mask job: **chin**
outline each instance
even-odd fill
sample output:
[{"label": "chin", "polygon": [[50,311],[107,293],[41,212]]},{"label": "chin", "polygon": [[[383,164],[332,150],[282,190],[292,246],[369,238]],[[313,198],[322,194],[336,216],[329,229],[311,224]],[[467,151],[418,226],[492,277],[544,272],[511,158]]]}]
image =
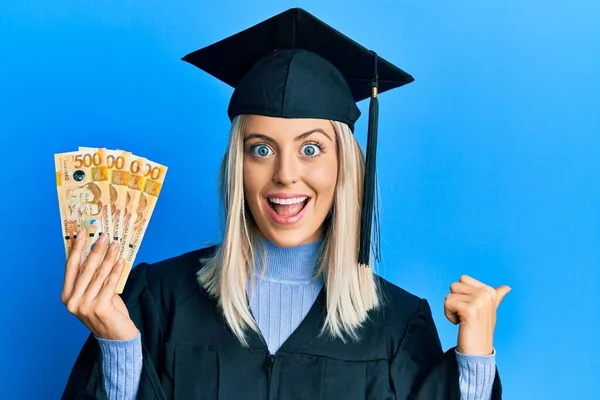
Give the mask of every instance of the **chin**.
[{"label": "chin", "polygon": [[308,232],[301,230],[291,229],[293,230],[267,230],[264,235],[261,230],[261,235],[274,244],[280,247],[289,248],[312,242],[316,240],[319,236],[314,232]]}]

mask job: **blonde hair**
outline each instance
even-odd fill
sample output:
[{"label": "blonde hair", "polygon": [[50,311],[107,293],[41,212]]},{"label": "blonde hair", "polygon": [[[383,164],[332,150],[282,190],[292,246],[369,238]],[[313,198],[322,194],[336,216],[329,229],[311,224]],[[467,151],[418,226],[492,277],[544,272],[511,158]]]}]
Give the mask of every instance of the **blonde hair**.
[{"label": "blonde hair", "polygon": [[[346,341],[348,337],[354,340],[359,340],[358,329],[367,318],[369,310],[380,307],[380,292],[373,269],[358,266],[358,255],[364,163],[364,156],[348,125],[332,121],[338,144],[338,175],[332,210],[324,222],[323,237],[319,267],[315,276],[323,275],[326,293],[326,316],[321,332]],[[257,229],[251,214],[246,206],[243,185],[244,136],[247,116],[242,115],[233,120],[227,149],[222,160],[220,177],[224,216],[223,240],[212,258],[204,260],[205,265],[198,273],[198,282],[209,294],[216,298],[229,327],[243,345],[247,345],[245,333],[247,329],[259,331],[250,311],[247,299],[247,282],[252,270],[254,261],[259,254],[254,253],[258,235]]]}]

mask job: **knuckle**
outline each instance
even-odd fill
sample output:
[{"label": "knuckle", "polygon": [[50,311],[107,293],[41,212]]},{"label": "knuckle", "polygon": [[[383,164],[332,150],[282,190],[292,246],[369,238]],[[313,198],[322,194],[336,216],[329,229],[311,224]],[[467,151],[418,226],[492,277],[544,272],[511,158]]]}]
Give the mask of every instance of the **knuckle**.
[{"label": "knuckle", "polygon": [[478,308],[476,304],[470,303],[465,307],[465,312],[466,312],[468,316],[472,317],[476,315],[477,313]]},{"label": "knuckle", "polygon": [[114,278],[114,272],[110,266],[107,270],[106,274],[104,275],[103,284],[105,285],[111,282]]},{"label": "knuckle", "polygon": [[477,309],[481,308],[482,307],[486,304],[487,300],[481,297],[475,297],[473,301],[472,302],[473,307]]},{"label": "knuckle", "polygon": [[106,266],[103,262],[103,264],[100,264],[96,270],[92,279],[92,280],[97,281],[95,280],[100,280],[100,281],[104,280],[104,279],[107,274],[106,270]]},{"label": "knuckle", "polygon": [[78,250],[76,246],[72,246],[71,249],[69,256],[68,256],[66,261],[65,264],[68,265],[72,264],[74,261],[74,260],[78,254]]},{"label": "knuckle", "polygon": [[79,315],[86,318],[93,315],[93,308],[89,306],[91,305],[86,303],[87,304],[84,304],[80,305],[79,310]]},{"label": "knuckle", "polygon": [[480,294],[479,299],[480,299],[485,302],[491,302],[493,299],[493,294],[488,290],[483,290]]},{"label": "knuckle", "polygon": [[78,309],[77,315],[87,318],[89,316],[87,308],[83,306],[80,306]]},{"label": "knuckle", "polygon": [[66,302],[66,307],[68,311],[72,314],[77,315],[79,309],[79,305],[74,301],[71,299]]},{"label": "knuckle", "polygon": [[105,319],[110,313],[110,309],[107,304],[99,304],[95,309],[95,313],[94,313],[97,318],[101,320]]},{"label": "knuckle", "polygon": [[95,277],[101,268],[101,264],[96,260],[87,260],[90,262],[86,262],[86,263],[83,268],[81,274],[90,275],[92,276],[92,280]]},{"label": "knuckle", "polygon": [[102,274],[107,275],[107,271],[110,271],[112,263],[109,257],[107,256],[105,256],[100,262],[98,266],[98,270],[100,274]]},{"label": "knuckle", "polygon": [[108,279],[112,284],[112,282],[116,282],[119,278],[120,280],[120,273],[118,269],[115,263],[115,265],[112,269],[108,278]]},{"label": "knuckle", "polygon": [[75,260],[73,258],[73,253],[71,253],[65,264],[65,269],[67,270],[71,270],[77,268]]},{"label": "knuckle", "polygon": [[88,274],[92,271],[93,271],[92,261],[93,260],[89,259],[82,265],[81,269],[79,273],[79,275],[84,275]]},{"label": "knuckle", "polygon": [[113,272],[105,281],[104,288],[102,289],[106,290],[110,290],[116,286],[119,279],[119,275]]},{"label": "knuckle", "polygon": [[117,269],[116,267],[117,263],[115,259],[112,259],[107,262],[106,269],[107,273],[105,274],[108,276],[114,275],[114,274]]}]

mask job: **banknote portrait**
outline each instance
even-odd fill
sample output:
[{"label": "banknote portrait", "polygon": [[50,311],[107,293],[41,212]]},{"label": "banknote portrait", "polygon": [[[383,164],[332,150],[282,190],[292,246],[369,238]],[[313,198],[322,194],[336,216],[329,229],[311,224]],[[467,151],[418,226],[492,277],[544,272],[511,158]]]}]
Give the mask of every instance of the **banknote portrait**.
[{"label": "banknote portrait", "polygon": [[66,197],[69,214],[75,218],[74,214],[91,216],[99,215],[102,209],[102,204],[101,200],[102,192],[99,186],[93,182],[89,182],[81,186],[68,190],[67,189]]}]

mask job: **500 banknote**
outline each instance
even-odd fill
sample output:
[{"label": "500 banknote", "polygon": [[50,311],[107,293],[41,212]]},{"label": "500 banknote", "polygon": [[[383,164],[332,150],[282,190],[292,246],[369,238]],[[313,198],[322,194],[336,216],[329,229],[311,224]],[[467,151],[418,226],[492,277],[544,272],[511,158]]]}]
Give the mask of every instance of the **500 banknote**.
[{"label": "500 banknote", "polygon": [[167,167],[126,151],[101,148],[80,147],[78,152],[55,154],[55,160],[58,195],[66,255],[69,256],[71,248],[71,238],[81,228],[85,229],[87,240],[82,261],[88,256],[93,244],[101,233],[106,233],[111,241],[117,241],[121,243],[120,257],[125,259],[126,264],[116,289],[116,293],[122,293],[159,195],[163,183]]},{"label": "500 banknote", "polygon": [[129,272],[138,252],[162,188],[167,171],[167,167],[142,157],[137,157],[133,156],[130,167],[133,175],[133,179],[130,184],[130,188],[136,189],[136,196],[133,200],[135,213],[131,213],[128,217],[125,228],[126,232],[124,236],[125,240],[124,252],[125,258],[125,267],[117,288],[118,292],[123,289],[128,277]]},{"label": "500 banknote", "polygon": [[112,228],[110,216],[111,215],[108,178],[108,170],[103,149],[92,149],[80,151],[55,154],[55,164],[57,191],[61,218],[61,224],[66,255],[69,256],[71,249],[71,238],[81,229],[86,233],[86,243],[82,259],[86,258],[92,246],[101,233],[110,232]]}]

